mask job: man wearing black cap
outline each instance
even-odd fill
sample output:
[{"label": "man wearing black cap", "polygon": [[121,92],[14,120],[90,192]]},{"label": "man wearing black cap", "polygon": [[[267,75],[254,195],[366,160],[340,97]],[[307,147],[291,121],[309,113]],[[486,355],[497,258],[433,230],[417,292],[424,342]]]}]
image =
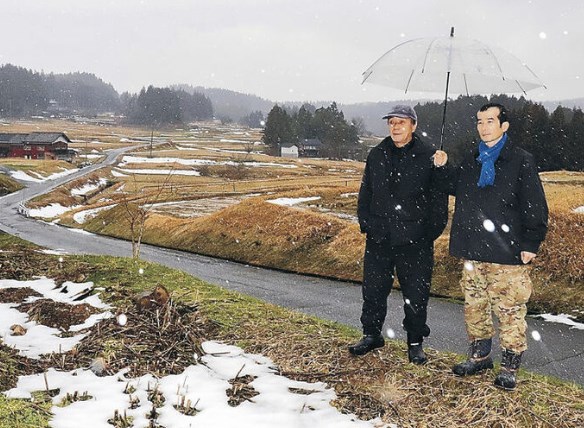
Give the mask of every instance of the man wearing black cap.
[{"label": "man wearing black cap", "polygon": [[414,132],[417,125],[417,115],[414,109],[405,105],[397,105],[382,118],[387,119],[390,135],[372,149],[368,156],[358,198],[358,214],[361,231],[367,234],[364,261],[364,274],[362,290],[363,300],[361,320],[364,336],[358,343],[349,347],[350,354],[363,355],[374,349],[385,346],[382,329],[386,315],[388,295],[392,289],[395,269],[403,295],[405,316],[403,326],[407,333],[409,361],[415,364],[425,364],[427,359],[422,346],[423,339],[429,335],[430,330],[426,323],[433,262],[433,241],[442,233],[447,221],[447,195],[438,191],[434,186],[434,167],[431,159],[436,150],[419,138]]}]

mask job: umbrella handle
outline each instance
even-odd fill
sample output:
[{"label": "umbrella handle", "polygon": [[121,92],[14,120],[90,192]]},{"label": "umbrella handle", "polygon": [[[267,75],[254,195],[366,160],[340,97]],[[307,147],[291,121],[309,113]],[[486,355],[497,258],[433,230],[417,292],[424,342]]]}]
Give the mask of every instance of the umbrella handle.
[{"label": "umbrella handle", "polygon": [[[450,75],[450,71],[447,72],[446,84],[445,95],[442,121],[440,139],[440,150],[443,150],[443,140],[445,127],[445,123],[447,106],[447,101],[449,86]],[[450,37],[453,38],[454,36],[454,31],[455,31],[454,27],[451,27]]]},{"label": "umbrella handle", "polygon": [[445,123],[447,107],[448,94],[450,75],[450,71],[447,72],[446,86],[444,103],[443,114],[441,129],[440,138],[440,150],[444,149],[443,148],[443,140],[445,127]]}]

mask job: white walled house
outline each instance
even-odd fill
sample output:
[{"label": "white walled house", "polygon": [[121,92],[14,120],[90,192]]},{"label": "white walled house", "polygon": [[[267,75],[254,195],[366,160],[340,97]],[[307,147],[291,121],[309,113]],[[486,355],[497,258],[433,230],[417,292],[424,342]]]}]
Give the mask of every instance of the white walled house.
[{"label": "white walled house", "polygon": [[281,153],[281,157],[294,158],[298,158],[299,156],[299,149],[297,145],[295,144],[283,144],[280,149]]}]

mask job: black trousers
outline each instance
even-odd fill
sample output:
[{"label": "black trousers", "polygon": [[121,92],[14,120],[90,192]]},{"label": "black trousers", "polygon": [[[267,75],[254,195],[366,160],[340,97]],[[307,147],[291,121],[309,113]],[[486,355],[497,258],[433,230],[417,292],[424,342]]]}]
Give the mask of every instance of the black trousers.
[{"label": "black trousers", "polygon": [[427,306],[429,298],[431,279],[433,268],[433,242],[423,242],[401,246],[390,246],[388,239],[378,242],[368,237],[366,243],[366,247],[364,259],[364,274],[362,290],[363,302],[361,321],[365,335],[377,335],[381,333],[387,310],[387,299],[393,286],[394,276],[394,270],[397,275],[404,299],[404,313],[403,328],[408,332],[408,339],[414,342],[420,341],[430,333],[430,328],[426,325],[427,315]]}]

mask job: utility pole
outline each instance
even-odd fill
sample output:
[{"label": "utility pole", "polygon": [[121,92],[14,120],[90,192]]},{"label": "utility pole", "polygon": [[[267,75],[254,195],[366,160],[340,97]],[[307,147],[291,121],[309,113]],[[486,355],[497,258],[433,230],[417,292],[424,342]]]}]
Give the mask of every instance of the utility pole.
[{"label": "utility pole", "polygon": [[153,142],[153,130],[152,128],[151,133],[150,148],[150,152],[149,157],[152,158]]}]

